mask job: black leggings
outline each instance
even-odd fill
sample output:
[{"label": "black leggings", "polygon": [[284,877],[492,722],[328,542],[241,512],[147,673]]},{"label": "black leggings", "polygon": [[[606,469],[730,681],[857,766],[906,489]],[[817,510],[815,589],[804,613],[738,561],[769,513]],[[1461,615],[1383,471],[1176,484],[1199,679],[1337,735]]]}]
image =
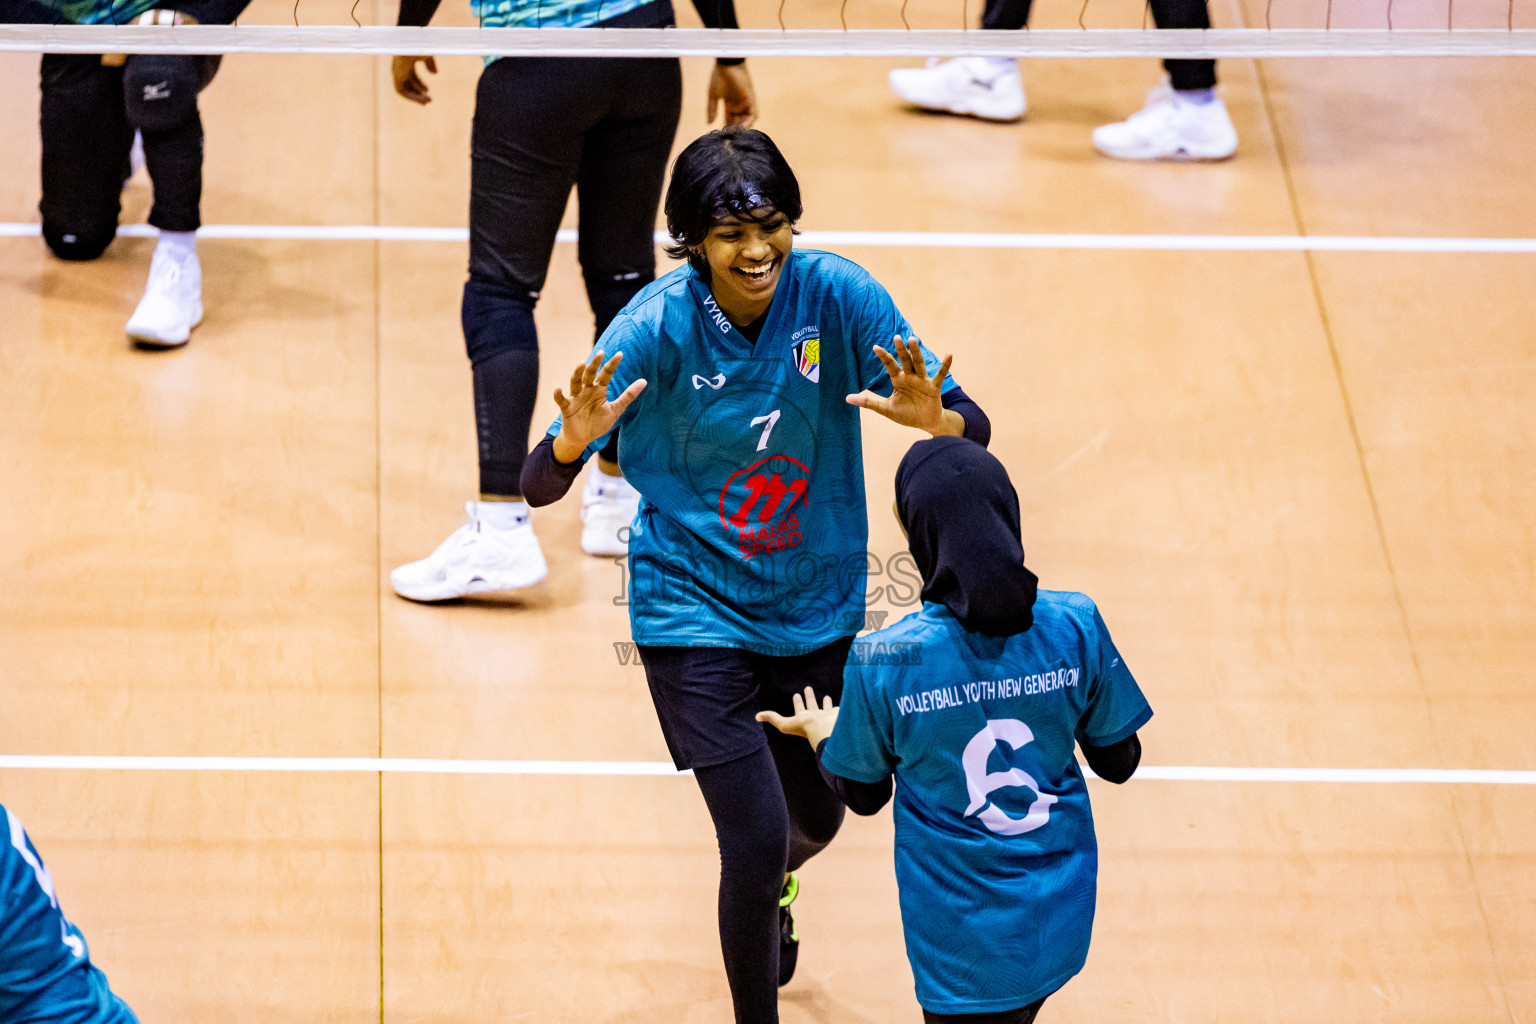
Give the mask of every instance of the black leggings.
[{"label": "black leggings", "polygon": [[923,1010],[924,1024],[1033,1024],[1040,1009],[1047,997],[1043,997],[1028,1005],[1014,1010],[994,1012],[955,1014],[938,1014]]},{"label": "black leggings", "polygon": [[778,904],[787,871],[795,871],[830,842],[842,824],[843,805],[820,778],[810,746],[801,738],[784,743],[770,742],[770,748],[726,764],[694,770],[715,827],[721,862],[718,914],[721,947],[738,1024],[777,1024],[779,923]]},{"label": "black leggings", "polygon": [[[573,185],[579,200],[579,258],[598,337],[632,296],[655,277],[654,228],[665,171],[681,108],[681,76],[677,59],[504,58],[487,65],[479,80],[472,136],[469,278],[463,294],[462,324],[473,373],[481,493],[518,495],[538,384],[539,354],[533,309],[545,281],[555,237]],[[613,459],[617,438],[603,454]]]},{"label": "black leggings", "polygon": [[[1148,0],[1154,21],[1159,29],[1207,29],[1211,27],[1206,0]],[[1169,75],[1172,88],[1185,91],[1213,88],[1217,82],[1214,59],[1176,59],[1162,62]],[[1033,0],[987,0],[982,21],[983,29],[1017,30],[1027,26]]]},{"label": "black leggings", "polygon": [[715,827],[721,862],[718,914],[721,946],[737,1024],[777,1024],[778,903],[786,871],[795,871],[832,841],[844,820],[844,805],[822,779],[814,751],[803,738],[785,736],[753,719],[758,709],[791,713],[791,697],[809,685],[819,694],[841,700],[842,672],[852,640],[848,637],[813,652],[780,658],[735,649],[640,647],[664,735],[678,767],[692,767]]},{"label": "black leggings", "polygon": [[[68,260],[96,259],[116,235],[122,187],[129,169],[129,155],[135,130],[142,135],[146,165],[155,189],[149,224],[165,231],[194,231],[199,227],[204,136],[196,95],[212,81],[222,59],[218,56],[130,55],[121,66],[103,66],[100,55],[45,55],[41,62],[42,234],[54,254]],[[162,7],[182,12],[203,24],[231,24],[241,14],[249,0],[166,0]],[[0,0],[0,20],[53,22],[63,18],[60,5],[42,0]]]},{"label": "black leggings", "polygon": [[41,62],[42,234],[54,253],[65,260],[94,260],[114,238],[134,131],[141,132],[147,167],[155,190],[149,224],[166,231],[194,231],[199,227],[204,134],[196,96],[212,79],[221,60],[218,56],[130,55],[122,66],[103,66],[100,55],[46,54]]}]

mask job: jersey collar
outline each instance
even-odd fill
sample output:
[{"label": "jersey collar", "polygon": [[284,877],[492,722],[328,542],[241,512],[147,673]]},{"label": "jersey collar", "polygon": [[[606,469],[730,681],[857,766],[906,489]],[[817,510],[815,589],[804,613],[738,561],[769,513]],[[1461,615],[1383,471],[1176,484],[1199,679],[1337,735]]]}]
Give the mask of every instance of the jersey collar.
[{"label": "jersey collar", "polygon": [[[750,341],[732,324],[718,305],[704,277],[696,267],[689,264],[688,285],[698,304],[708,333],[724,342],[729,347],[756,355],[760,351],[766,351],[758,344]],[[791,286],[796,263],[795,251],[791,249],[758,337],[758,343],[766,342],[774,334],[783,309],[790,301],[789,290]]]}]

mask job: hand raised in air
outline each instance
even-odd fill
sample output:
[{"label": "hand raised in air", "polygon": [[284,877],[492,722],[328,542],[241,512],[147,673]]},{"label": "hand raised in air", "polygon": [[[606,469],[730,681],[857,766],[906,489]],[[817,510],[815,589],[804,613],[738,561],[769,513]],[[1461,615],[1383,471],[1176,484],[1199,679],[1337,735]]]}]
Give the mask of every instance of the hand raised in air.
[{"label": "hand raised in air", "polygon": [[899,424],[924,430],[932,434],[947,433],[942,398],[942,388],[952,361],[952,355],[945,356],[936,374],[929,376],[920,343],[915,337],[904,339],[897,334],[893,339],[894,355],[878,345],[872,349],[886,369],[892,384],[892,393],[888,398],[869,391],[847,396],[846,402],[880,414]]},{"label": "hand raised in air", "polygon": [[623,357],[622,351],[604,363],[605,352],[598,348],[586,362],[577,365],[569,382],[570,397],[557,388],[553,395],[562,417],[561,430],[555,441],[553,454],[558,461],[567,463],[575,461],[590,443],[610,431],[627,408],[648,384],[643,377],[633,382],[612,402],[607,399],[608,386]]}]

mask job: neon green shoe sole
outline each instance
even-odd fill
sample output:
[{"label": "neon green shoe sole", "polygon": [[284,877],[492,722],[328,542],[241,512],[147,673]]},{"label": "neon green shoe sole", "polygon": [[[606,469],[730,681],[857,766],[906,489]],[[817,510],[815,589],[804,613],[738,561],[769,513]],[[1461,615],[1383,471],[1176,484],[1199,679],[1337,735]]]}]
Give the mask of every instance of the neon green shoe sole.
[{"label": "neon green shoe sole", "polygon": [[798,929],[790,906],[798,896],[799,884],[797,873],[790,873],[787,878],[779,902],[779,986],[784,986],[792,979],[797,965],[799,944]]}]

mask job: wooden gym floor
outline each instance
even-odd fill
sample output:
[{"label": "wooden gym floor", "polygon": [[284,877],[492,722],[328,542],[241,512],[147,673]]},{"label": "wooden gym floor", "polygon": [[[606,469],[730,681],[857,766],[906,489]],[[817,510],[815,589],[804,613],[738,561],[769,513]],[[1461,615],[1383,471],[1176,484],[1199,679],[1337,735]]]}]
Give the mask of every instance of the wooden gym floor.
[{"label": "wooden gym floor", "polygon": [[[1158,714],[1144,734],[1148,765],[1536,769],[1536,255],[1454,253],[852,247],[986,410],[1023,500],[1027,557],[1047,586],[1093,594]],[[551,579],[519,599],[424,608],[392,596],[388,570],[425,554],[455,527],[475,481],[469,375],[457,321],[463,242],[204,239],[206,320],[183,352],[131,351],[121,330],[143,286],[152,241],[124,237],[94,264],[63,265],[27,236],[0,238],[0,754],[307,756],[657,762],[666,757],[640,671],[620,658],[628,634],[619,566],[580,555],[575,499],[536,516]],[[145,1022],[712,1024],[730,1019],[714,924],[715,849],[704,806],[688,777],[42,770],[0,768],[0,799],[27,822],[98,961]],[[1536,101],[1527,60],[1223,61],[1223,90],[1242,139],[1236,160],[1211,166],[1130,166],[1094,156],[1087,133],[1136,109],[1157,72],[1151,61],[1028,62],[1029,120],[1005,127],[901,111],[883,84],[892,60],[755,60],[764,121],[802,177],[808,230],[1536,237]],[[1048,1022],[1536,1022],[1536,787],[1144,780],[1092,788],[1102,849],[1099,917],[1088,969],[1047,1005]],[[384,58],[232,56],[202,100],[208,135],[204,218],[209,225],[464,225],[474,59],[443,60],[426,110],[393,96]],[[857,821],[804,874],[801,972],[782,997],[785,1024],[910,1024],[920,1019],[902,951],[886,815]],[[0,222],[36,220],[36,56],[1,56]],[[541,308],[546,395],[591,341],[572,245],[560,244]],[[888,509],[893,468],[913,434],[866,419],[873,552],[902,549]],[[702,61],[688,61],[683,141],[703,130]],[[346,3],[304,0],[305,22],[345,22]],[[836,8],[795,0],[792,22],[835,25]],[[147,185],[130,186],[124,222],[146,216]],[[289,7],[259,0],[247,21],[285,21]],[[1041,10],[1037,25],[1071,24],[1075,4]]]}]

